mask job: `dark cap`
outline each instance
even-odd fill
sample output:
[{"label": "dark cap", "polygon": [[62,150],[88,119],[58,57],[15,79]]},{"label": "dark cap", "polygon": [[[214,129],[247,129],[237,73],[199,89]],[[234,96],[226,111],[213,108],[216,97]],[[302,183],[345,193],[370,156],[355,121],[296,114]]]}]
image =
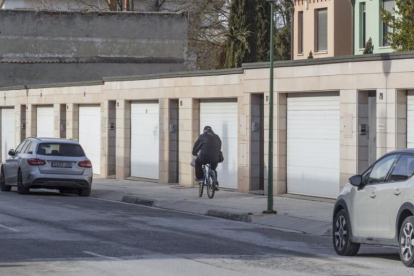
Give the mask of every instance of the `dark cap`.
[{"label": "dark cap", "polygon": [[204,128],[204,132],[212,131],[212,128],[209,126],[205,126]]}]

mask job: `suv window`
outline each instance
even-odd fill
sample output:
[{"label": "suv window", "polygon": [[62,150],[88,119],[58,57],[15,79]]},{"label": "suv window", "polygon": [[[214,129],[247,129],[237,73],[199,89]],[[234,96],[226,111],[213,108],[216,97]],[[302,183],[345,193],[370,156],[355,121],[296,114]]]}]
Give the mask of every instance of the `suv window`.
[{"label": "suv window", "polygon": [[367,185],[368,184],[374,184],[381,183],[385,181],[388,174],[398,155],[391,155],[384,158],[377,162],[373,168],[369,177]]},{"label": "suv window", "polygon": [[21,151],[23,147],[28,141],[29,140],[27,140],[23,141],[16,149],[15,152],[21,152]]},{"label": "suv window", "polygon": [[41,155],[52,156],[60,156],[77,157],[81,157],[85,156],[84,152],[80,145],[75,144],[55,143],[44,143],[40,144],[37,150],[37,154]]},{"label": "suv window", "polygon": [[389,181],[392,182],[400,181],[404,181],[408,179],[413,175],[414,171],[414,155],[402,155],[399,159],[391,174]]},{"label": "suv window", "polygon": [[26,153],[28,149],[28,147],[29,149],[32,143],[32,141],[28,141],[24,146],[22,149],[22,153]]}]

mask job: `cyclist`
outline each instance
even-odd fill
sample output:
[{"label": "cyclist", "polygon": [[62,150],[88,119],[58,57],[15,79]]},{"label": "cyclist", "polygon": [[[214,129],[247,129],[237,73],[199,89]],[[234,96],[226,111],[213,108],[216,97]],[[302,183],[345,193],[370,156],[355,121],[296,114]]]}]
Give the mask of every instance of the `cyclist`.
[{"label": "cyclist", "polygon": [[[216,134],[215,134],[210,126],[205,126],[202,134],[200,135],[193,148],[192,154],[195,156],[199,155],[195,161],[195,166],[196,180],[199,184],[204,182],[204,175],[202,167],[203,165],[210,164],[212,170],[216,171],[218,164],[221,160],[221,145],[222,145],[220,137]],[[216,182],[216,190],[218,190],[218,182]],[[216,174],[217,177],[217,171]]]}]

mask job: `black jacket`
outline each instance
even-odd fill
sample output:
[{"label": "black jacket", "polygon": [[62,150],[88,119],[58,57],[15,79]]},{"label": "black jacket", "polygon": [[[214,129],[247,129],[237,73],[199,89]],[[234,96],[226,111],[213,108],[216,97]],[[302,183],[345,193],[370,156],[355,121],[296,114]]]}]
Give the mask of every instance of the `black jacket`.
[{"label": "black jacket", "polygon": [[[218,135],[217,136],[214,132],[210,131],[211,132],[206,132],[200,135],[193,148],[192,154],[195,156],[197,155],[209,163],[219,163],[219,156],[221,149],[221,144],[222,146],[221,140]],[[197,153],[200,151],[200,154]]]}]

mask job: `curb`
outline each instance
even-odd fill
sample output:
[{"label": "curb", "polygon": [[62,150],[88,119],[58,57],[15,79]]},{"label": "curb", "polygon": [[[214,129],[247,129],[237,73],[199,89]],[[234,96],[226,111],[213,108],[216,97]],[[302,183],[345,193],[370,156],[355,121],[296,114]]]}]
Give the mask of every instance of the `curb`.
[{"label": "curb", "polygon": [[239,213],[235,213],[223,211],[215,210],[208,210],[206,214],[204,215],[214,217],[221,218],[229,220],[245,222],[250,222],[252,221],[250,216],[247,214]]},{"label": "curb", "polygon": [[[203,215],[207,216],[219,218],[236,221],[245,222],[251,222],[252,220],[250,215],[249,214],[241,213],[236,213],[224,211],[216,210],[209,210]],[[122,198],[122,202],[141,205],[145,206],[156,207],[157,207],[156,201],[151,199],[146,199],[133,196],[125,196]]]},{"label": "curb", "polygon": [[138,197],[130,196],[125,196],[122,198],[122,202],[136,204],[153,207],[155,206],[155,201],[150,199],[143,199]]}]

